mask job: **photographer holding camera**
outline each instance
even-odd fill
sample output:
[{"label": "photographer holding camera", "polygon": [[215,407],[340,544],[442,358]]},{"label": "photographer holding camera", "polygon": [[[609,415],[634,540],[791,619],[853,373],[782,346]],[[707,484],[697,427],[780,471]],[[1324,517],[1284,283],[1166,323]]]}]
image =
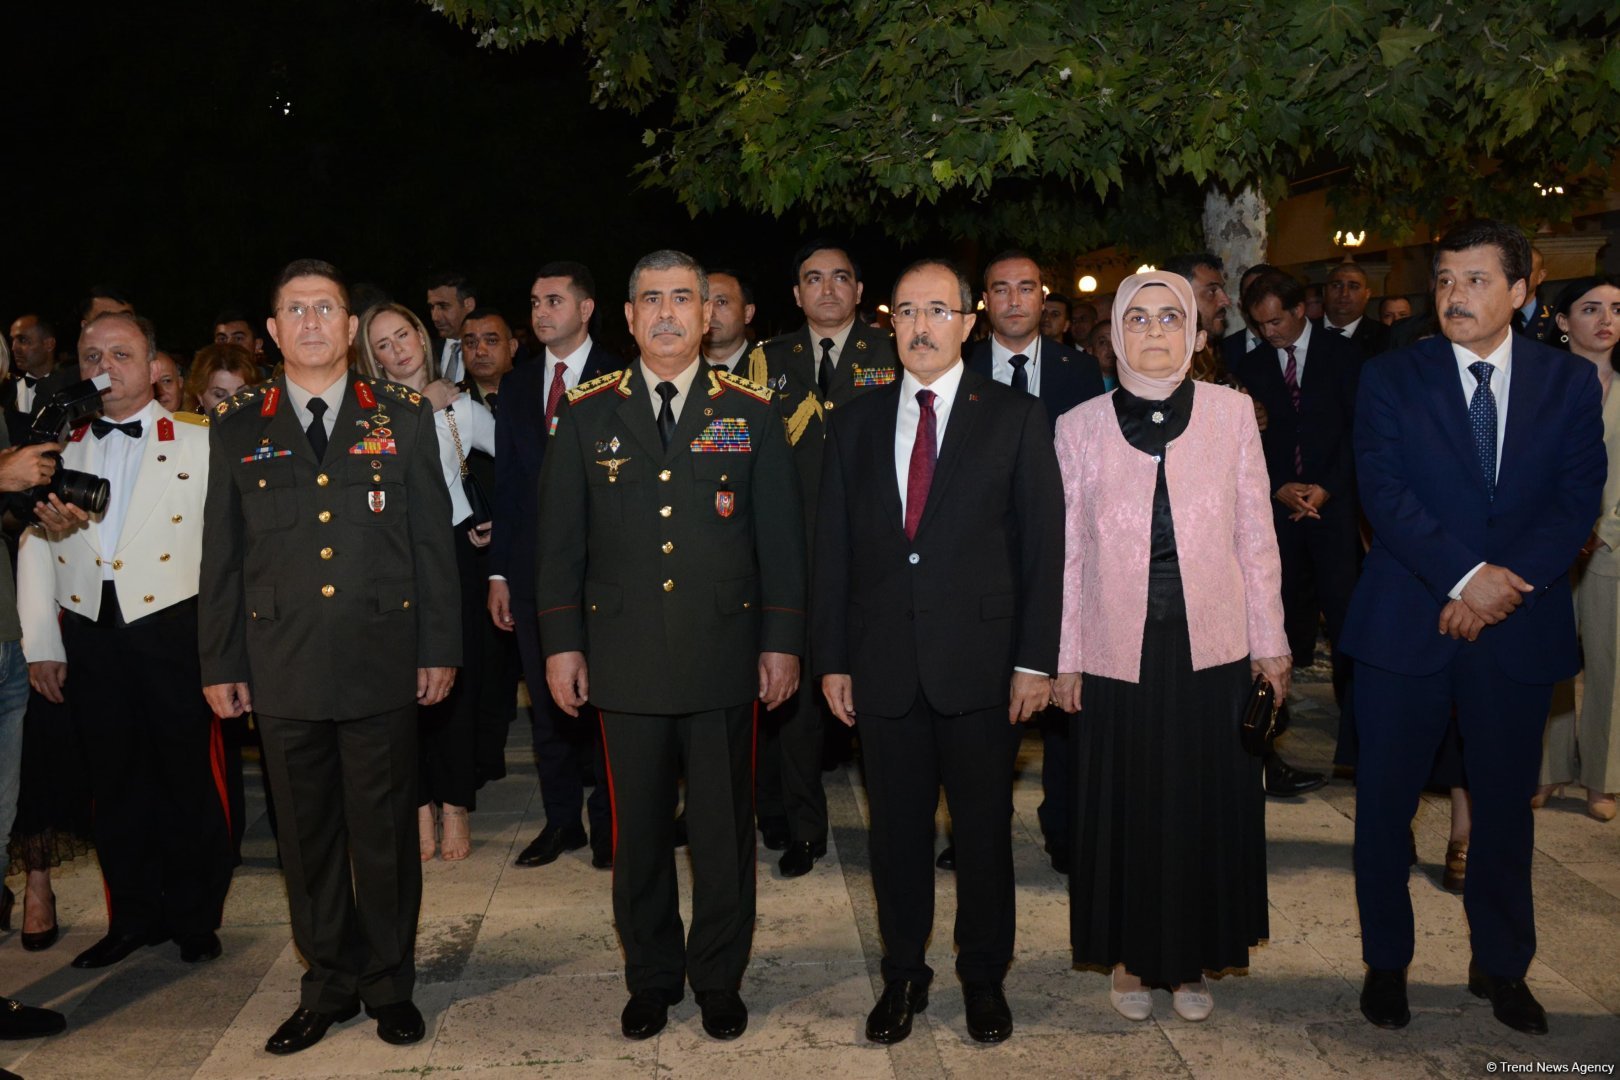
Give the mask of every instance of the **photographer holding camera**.
[{"label": "photographer holding camera", "polygon": [[[23,723],[28,700],[29,680],[21,643],[22,630],[18,616],[12,575],[0,568],[0,842],[10,835],[19,794]],[[36,488],[49,482],[56,470],[59,445],[46,443],[11,449],[6,427],[0,424],[0,492],[9,493]],[[0,997],[0,1040],[27,1039],[58,1033],[66,1027],[62,1014]],[[85,519],[83,511],[57,501],[52,505],[65,521]],[[9,891],[4,906],[8,922],[13,900]]]},{"label": "photographer holding camera", "polygon": [[119,962],[142,946],[175,938],[186,963],[211,960],[222,952],[216,932],[230,876],[229,833],[215,768],[219,747],[214,717],[198,692],[197,597],[208,458],[206,420],[170,413],[152,400],[156,347],[151,324],[127,312],[106,312],[89,321],[79,339],[81,369],[108,381],[100,400],[103,416],[75,427],[62,454],[62,469],[79,471],[71,502],[90,502],[91,514],[63,514],[60,500],[34,507],[40,528],[27,530],[19,546],[19,606],[31,685],[49,700],[60,702],[70,669],[73,674],[72,713],[81,736],[95,809],[95,841],[108,895],[109,923],[107,935],[73,960],[74,968],[99,968]]}]

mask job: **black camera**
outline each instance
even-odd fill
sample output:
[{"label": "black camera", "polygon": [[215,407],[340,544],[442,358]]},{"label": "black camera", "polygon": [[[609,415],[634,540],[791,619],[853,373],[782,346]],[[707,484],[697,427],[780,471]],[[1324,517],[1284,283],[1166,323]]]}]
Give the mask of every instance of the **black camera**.
[{"label": "black camera", "polygon": [[[93,379],[77,382],[58,391],[36,411],[21,445],[66,442],[73,430],[102,413],[102,392],[110,382],[104,373]],[[54,494],[64,502],[77,506],[94,515],[106,510],[110,489],[108,481],[91,473],[63,468],[59,466],[49,482],[21,491],[14,496],[16,512],[28,522],[35,522],[34,505]],[[52,452],[52,456],[60,462],[60,454]]]}]

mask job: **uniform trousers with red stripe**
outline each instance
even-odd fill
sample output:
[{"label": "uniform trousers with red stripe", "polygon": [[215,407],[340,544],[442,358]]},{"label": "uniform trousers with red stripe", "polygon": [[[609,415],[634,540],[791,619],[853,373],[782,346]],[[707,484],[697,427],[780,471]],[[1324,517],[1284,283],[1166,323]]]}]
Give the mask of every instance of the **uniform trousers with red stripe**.
[{"label": "uniform trousers with red stripe", "polygon": [[[725,709],[680,715],[648,715],[603,711],[602,718],[614,826],[613,909],[626,960],[626,980],[629,991],[662,990],[671,1002],[679,999],[688,980],[695,992],[738,989],[748,961],[755,921],[755,836],[753,810],[754,707],[751,703]],[[686,816],[694,885],[690,934],[685,934],[678,906],[673,834],[678,780],[686,775]]]},{"label": "uniform trousers with red stripe", "polygon": [[231,875],[232,853],[226,815],[223,750],[217,722],[202,696],[195,597],[133,622],[123,621],[112,589],[105,589],[100,617],[94,621],[65,612],[62,626],[68,669],[69,701],[80,738],[94,805],[94,836],[108,900],[109,934],[183,938],[218,930]]}]

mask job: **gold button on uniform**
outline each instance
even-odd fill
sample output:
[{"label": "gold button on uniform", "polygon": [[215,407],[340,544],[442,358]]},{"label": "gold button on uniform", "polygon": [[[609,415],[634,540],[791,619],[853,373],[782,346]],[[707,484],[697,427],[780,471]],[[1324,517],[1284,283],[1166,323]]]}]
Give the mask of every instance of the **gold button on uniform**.
[{"label": "gold button on uniform", "polygon": [[184,516],[176,514],[171,518],[171,522],[177,524],[181,523]]},{"label": "gold button on uniform", "polygon": [[70,600],[74,603],[77,604],[81,602],[81,597],[75,594],[70,596]]},{"label": "gold button on uniform", "polygon": [[322,595],[329,598],[335,595],[335,586],[329,584],[322,586],[321,591]]},{"label": "gold button on uniform", "polygon": [[672,506],[666,505],[660,508],[659,512],[660,516],[667,518],[671,516],[672,512]]},{"label": "gold button on uniform", "polygon": [[160,561],[165,562],[170,561],[171,557],[170,553],[164,553],[160,555]]},{"label": "gold button on uniform", "polygon": [[676,586],[673,580],[666,580],[663,584],[663,590],[666,592],[672,592]]},{"label": "gold button on uniform", "polygon": [[319,553],[322,560],[330,560],[333,556],[333,549],[330,547],[323,547]]},{"label": "gold button on uniform", "polygon": [[122,569],[123,563],[121,559],[115,559],[112,564],[114,570],[117,571]]},{"label": "gold button on uniform", "polygon": [[267,479],[262,478],[258,480],[258,487],[263,488],[267,487]]},{"label": "gold button on uniform", "polygon": [[674,545],[672,541],[666,541],[660,546],[663,553],[668,554],[672,553],[674,549]]},{"label": "gold button on uniform", "polygon": [[152,594],[148,594],[143,597],[144,602],[149,604],[155,602],[155,598]]},{"label": "gold button on uniform", "polygon": [[402,606],[403,609],[408,610],[412,604],[409,600],[404,600]]},{"label": "gold button on uniform", "polygon": [[318,513],[317,518],[320,523],[328,523],[331,519],[332,516],[330,511],[324,510]]},{"label": "gold button on uniform", "polygon": [[659,480],[663,482],[668,482],[672,476],[672,472],[667,469],[661,471],[658,475]]},{"label": "gold button on uniform", "polygon": [[98,557],[95,559],[95,563],[98,567],[103,565],[103,560]]},{"label": "gold button on uniform", "polygon": [[383,477],[379,474],[373,474],[373,482],[381,482]]},{"label": "gold button on uniform", "polygon": [[65,558],[59,555],[58,560],[59,564],[65,564]]},{"label": "gold button on uniform", "polygon": [[322,473],[317,475],[316,480],[317,485],[323,487],[329,485],[329,478],[327,474]]}]

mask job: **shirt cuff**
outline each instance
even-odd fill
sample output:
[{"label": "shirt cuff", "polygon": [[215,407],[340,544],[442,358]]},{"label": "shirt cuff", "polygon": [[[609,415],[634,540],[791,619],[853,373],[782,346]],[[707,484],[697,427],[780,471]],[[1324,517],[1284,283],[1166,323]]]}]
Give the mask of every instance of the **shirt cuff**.
[{"label": "shirt cuff", "polygon": [[1471,569],[1459,580],[1448,594],[1454,600],[1460,600],[1463,591],[1471,580],[1486,564],[1482,561]]},{"label": "shirt cuff", "polygon": [[508,580],[504,575],[493,574],[488,577],[488,581],[497,581],[504,582]]},{"label": "shirt cuff", "polygon": [[1048,673],[1015,665],[1015,671],[1047,678],[1051,677]]}]

